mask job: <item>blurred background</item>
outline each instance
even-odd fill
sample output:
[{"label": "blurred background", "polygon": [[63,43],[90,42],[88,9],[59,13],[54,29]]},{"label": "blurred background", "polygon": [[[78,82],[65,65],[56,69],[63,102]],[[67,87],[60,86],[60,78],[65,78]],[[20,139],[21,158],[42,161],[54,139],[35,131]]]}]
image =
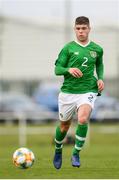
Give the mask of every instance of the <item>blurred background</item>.
[{"label": "blurred background", "polygon": [[[119,0],[50,0],[0,0],[0,125],[13,123],[20,119],[28,121],[22,121],[22,128],[28,123],[36,124],[47,123],[56,123],[58,119],[58,106],[57,97],[63,80],[62,77],[56,77],[54,73],[54,64],[59,52],[64,45],[66,43],[75,39],[75,35],[73,31],[74,21],[77,16],[88,16],[90,20],[92,30],[90,35],[90,39],[100,44],[104,49],[105,80],[105,89],[102,95],[96,102],[94,111],[92,113],[91,118],[91,122],[119,122],[119,69],[118,71],[119,63],[119,52],[118,48],[119,36]],[[20,143],[25,144],[25,141]],[[23,128],[21,132],[23,134]]]},{"label": "blurred background", "polygon": [[[119,173],[118,169],[119,165],[119,87],[119,50],[118,46],[119,40],[119,0],[0,0],[0,162],[0,170],[1,168],[0,178],[24,178],[52,178],[64,178],[68,179],[79,178],[88,178],[93,179],[98,178],[109,179],[119,178]],[[52,160],[54,151],[54,140],[55,128],[58,123],[58,95],[63,79],[62,77],[56,77],[54,73],[54,64],[59,52],[67,42],[75,40],[75,35],[73,29],[75,18],[79,16],[88,16],[91,23],[91,29],[90,39],[101,45],[104,49],[105,80],[105,89],[101,96],[97,100],[91,116],[88,134],[87,138],[86,147],[81,153],[83,167],[80,168],[80,172],[72,170],[69,160],[74,142],[77,115],[75,113],[71,127],[67,136],[64,142],[66,145],[63,151],[64,155],[62,173],[57,173],[52,164]],[[14,168],[11,161],[13,152],[20,146],[25,146],[32,149],[36,157],[36,161],[31,171],[20,171]]]}]

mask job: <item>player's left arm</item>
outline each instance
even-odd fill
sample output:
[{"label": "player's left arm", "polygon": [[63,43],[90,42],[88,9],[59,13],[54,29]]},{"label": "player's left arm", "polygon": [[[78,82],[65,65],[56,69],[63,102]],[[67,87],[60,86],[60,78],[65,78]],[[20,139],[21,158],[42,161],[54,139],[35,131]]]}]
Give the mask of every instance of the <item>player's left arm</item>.
[{"label": "player's left arm", "polygon": [[103,56],[103,49],[101,49],[98,55],[96,63],[96,71],[98,79],[97,82],[99,92],[103,91],[104,87],[104,71]]}]

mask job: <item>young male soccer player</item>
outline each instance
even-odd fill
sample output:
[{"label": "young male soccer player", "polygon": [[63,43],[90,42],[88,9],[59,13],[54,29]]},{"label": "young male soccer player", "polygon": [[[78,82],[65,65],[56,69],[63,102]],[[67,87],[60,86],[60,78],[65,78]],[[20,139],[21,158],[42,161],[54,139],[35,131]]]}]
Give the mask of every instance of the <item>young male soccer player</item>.
[{"label": "young male soccer player", "polygon": [[[53,163],[56,169],[60,169],[62,164],[62,154],[63,140],[65,137],[70,126],[72,117],[75,110],[77,110],[78,121],[75,134],[75,144],[72,153],[71,160],[72,166],[76,167],[80,167],[80,158],[79,153],[83,146],[85,141],[88,128],[88,121],[90,117],[91,112],[94,106],[94,103],[97,97],[98,92],[100,92],[104,89],[103,74],[103,49],[98,45],[92,41],[89,40],[90,27],[90,23],[88,18],[84,16],[76,17],[74,30],[76,35],[76,40],[68,43],[64,47],[59,54],[58,58],[55,64],[55,75],[64,75],[64,82],[61,88],[61,91],[59,95],[59,111],[60,125],[58,125],[56,129],[55,140],[55,153]],[[97,77],[94,76],[94,72],[95,68],[96,70]]]}]

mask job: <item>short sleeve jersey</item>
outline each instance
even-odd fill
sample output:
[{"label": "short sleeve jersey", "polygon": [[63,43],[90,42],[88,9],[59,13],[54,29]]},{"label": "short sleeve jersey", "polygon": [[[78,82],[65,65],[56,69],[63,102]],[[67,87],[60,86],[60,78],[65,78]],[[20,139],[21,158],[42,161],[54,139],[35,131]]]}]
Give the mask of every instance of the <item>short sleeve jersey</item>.
[{"label": "short sleeve jersey", "polygon": [[[95,43],[91,41],[87,46],[82,46],[76,42],[74,41],[72,41],[64,46],[64,47],[59,54],[59,55],[55,63],[55,71],[57,75],[64,75],[64,81],[62,86],[61,89],[62,92],[77,94],[91,92],[98,92],[97,81],[97,79],[102,79],[103,81],[103,74],[104,70],[103,61],[103,50],[100,46]],[[82,71],[83,75],[82,77],[78,78],[72,76],[68,71],[69,68],[78,68]],[[96,69],[96,75],[95,77],[94,73]]]}]

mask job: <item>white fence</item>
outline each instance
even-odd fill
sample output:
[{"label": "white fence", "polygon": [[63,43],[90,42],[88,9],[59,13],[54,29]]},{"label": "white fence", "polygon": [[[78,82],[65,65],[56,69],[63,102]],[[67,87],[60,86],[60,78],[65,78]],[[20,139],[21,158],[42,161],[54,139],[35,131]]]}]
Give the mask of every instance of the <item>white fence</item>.
[{"label": "white fence", "polygon": [[[27,124],[26,120],[25,115],[24,113],[10,113],[10,112],[8,113],[0,112],[0,120],[5,119],[6,123],[12,123],[10,122],[16,119],[19,121],[18,131],[19,139],[19,145],[21,146],[25,146],[27,142],[26,137],[26,132]],[[11,135],[11,133],[8,129],[5,131],[4,132],[1,128],[1,134],[8,134],[10,133]],[[12,131],[12,135],[13,134],[15,133],[16,134],[17,132]]]}]

